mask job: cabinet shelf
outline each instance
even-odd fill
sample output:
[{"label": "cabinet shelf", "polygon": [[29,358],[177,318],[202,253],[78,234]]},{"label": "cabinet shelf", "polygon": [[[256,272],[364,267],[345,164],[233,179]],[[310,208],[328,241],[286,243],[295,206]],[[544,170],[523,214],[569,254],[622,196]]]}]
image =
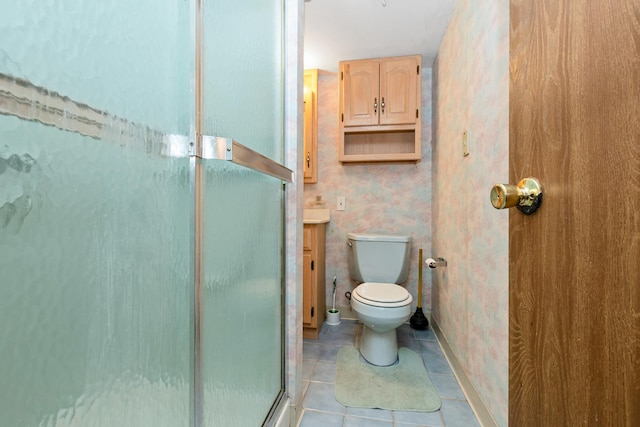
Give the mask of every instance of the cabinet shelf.
[{"label": "cabinet shelf", "polygon": [[382,130],[378,127],[366,127],[346,129],[341,136],[342,140],[339,160],[343,162],[373,162],[396,161],[415,161],[420,160],[421,156],[420,144],[416,144],[416,139],[419,139],[419,129],[417,138],[415,126],[395,126],[391,128]]}]

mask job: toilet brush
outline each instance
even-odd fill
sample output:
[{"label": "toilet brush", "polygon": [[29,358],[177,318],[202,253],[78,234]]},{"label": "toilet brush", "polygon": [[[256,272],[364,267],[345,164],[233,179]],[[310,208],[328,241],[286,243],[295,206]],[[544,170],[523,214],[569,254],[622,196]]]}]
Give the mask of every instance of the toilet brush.
[{"label": "toilet brush", "polygon": [[336,284],[337,278],[338,277],[334,276],[333,281],[332,304],[332,308],[328,311],[331,313],[338,313],[339,309],[338,311],[335,306],[336,298]]},{"label": "toilet brush", "polygon": [[417,308],[415,312],[410,319],[410,326],[414,329],[419,330],[423,330],[427,329],[429,324],[427,319],[424,315],[422,309],[422,249],[419,249],[419,257],[418,280],[418,297]]},{"label": "toilet brush", "polygon": [[336,307],[335,309],[336,293],[336,277],[334,277],[333,283],[332,302],[332,307],[331,312],[333,313],[337,312]]}]

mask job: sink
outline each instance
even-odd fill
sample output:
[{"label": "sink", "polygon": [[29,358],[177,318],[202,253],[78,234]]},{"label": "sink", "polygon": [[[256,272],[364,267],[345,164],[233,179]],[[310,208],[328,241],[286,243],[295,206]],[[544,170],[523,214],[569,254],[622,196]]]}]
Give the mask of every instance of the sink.
[{"label": "sink", "polygon": [[304,224],[313,224],[328,223],[330,220],[330,209],[303,209],[303,220]]}]

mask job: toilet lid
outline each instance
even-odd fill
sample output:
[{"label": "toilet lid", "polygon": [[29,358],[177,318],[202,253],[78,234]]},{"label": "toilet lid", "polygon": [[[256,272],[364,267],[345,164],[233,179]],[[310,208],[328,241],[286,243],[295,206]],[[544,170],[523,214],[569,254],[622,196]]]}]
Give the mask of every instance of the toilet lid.
[{"label": "toilet lid", "polygon": [[353,291],[362,299],[374,302],[383,303],[396,303],[405,301],[411,296],[406,289],[400,286],[395,284],[371,282],[365,282],[356,287],[357,288]]}]

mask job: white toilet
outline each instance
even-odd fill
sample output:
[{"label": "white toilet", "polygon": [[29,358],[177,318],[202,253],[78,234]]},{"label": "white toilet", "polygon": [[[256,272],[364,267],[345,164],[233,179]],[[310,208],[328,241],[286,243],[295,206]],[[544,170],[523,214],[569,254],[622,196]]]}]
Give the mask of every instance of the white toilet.
[{"label": "white toilet", "polygon": [[360,346],[360,353],[371,365],[386,366],[396,363],[398,351],[396,329],[410,318],[412,297],[406,289],[397,284],[406,282],[409,268],[410,236],[348,233],[348,258],[350,277],[360,283],[351,293],[351,308],[364,326]]}]

